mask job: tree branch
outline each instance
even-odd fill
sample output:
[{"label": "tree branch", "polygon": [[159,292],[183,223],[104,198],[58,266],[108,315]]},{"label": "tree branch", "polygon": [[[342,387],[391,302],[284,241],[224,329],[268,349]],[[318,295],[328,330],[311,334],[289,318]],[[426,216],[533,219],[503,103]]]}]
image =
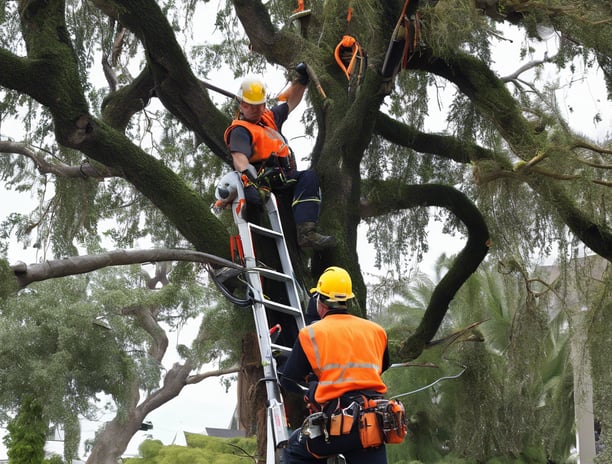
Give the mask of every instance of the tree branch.
[{"label": "tree branch", "polygon": [[549,58],[546,53],[542,60],[533,60],[525,64],[520,67],[514,72],[506,76],[499,78],[504,82],[509,82],[517,80],[522,73],[531,69],[539,66],[545,63],[552,61],[552,58]]},{"label": "tree branch", "polygon": [[423,185],[407,185],[397,179],[392,180],[369,182],[369,208],[373,208],[375,202],[377,211],[391,211],[422,206],[437,206],[447,209],[466,225],[468,238],[467,243],[455,260],[447,273],[435,288],[419,326],[403,343],[398,353],[402,361],[412,360],[419,356],[427,343],[433,339],[448,309],[449,304],[461,286],[479,266],[488,252],[490,244],[488,229],[480,212],[470,199],[453,187],[435,184]]},{"label": "tree branch", "polygon": [[132,116],[146,107],[155,94],[153,77],[148,66],[142,70],[137,78],[127,85],[107,95],[101,105],[103,120],[116,129],[124,133],[127,126]]},{"label": "tree branch", "polygon": [[11,153],[25,156],[33,161],[38,171],[42,174],[52,174],[59,177],[72,178],[88,178],[101,179],[119,176],[119,172],[111,168],[101,165],[93,166],[88,160],[84,160],[79,166],[72,166],[62,163],[49,163],[41,152],[37,153],[30,149],[25,143],[6,141],[0,141],[0,153]]},{"label": "tree branch", "polygon": [[194,375],[189,376],[186,380],[186,384],[190,385],[199,383],[207,378],[212,377],[216,377],[240,372],[240,366],[229,368],[216,370]]},{"label": "tree branch", "polygon": [[113,266],[150,263],[164,261],[186,261],[207,263],[239,269],[243,269],[243,267],[232,262],[216,256],[196,251],[183,249],[151,249],[147,250],[117,250],[97,255],[90,255],[78,256],[66,259],[46,261],[42,263],[30,264],[20,263],[10,266],[10,270],[14,273],[19,288],[23,288],[33,282],[91,272],[106,267]]},{"label": "tree branch", "polygon": [[554,207],[558,214],[573,233],[592,250],[607,260],[612,262],[612,232],[609,226],[605,222],[599,223],[592,220],[583,209],[576,205],[573,199],[568,196],[563,189],[556,184],[553,180],[543,176],[528,175],[525,178],[528,185]]},{"label": "tree branch", "polygon": [[535,138],[533,129],[523,116],[521,109],[501,80],[491,70],[484,62],[465,53],[457,53],[451,58],[443,59],[435,57],[431,54],[431,50],[424,49],[422,54],[416,56],[409,62],[409,66],[439,75],[458,86],[461,91],[470,99],[481,114],[490,119],[509,145],[515,155],[522,159],[528,160],[532,153],[539,151],[541,143],[539,139]]},{"label": "tree branch", "polygon": [[93,3],[108,14],[113,16],[132,31],[141,41],[144,47],[148,65],[153,78],[155,94],[173,115],[197,134],[199,138],[221,159],[227,160],[227,150],[223,137],[224,131],[230,121],[226,115],[218,110],[195,76],[171,27],[158,4],[153,0],[143,0],[139,2],[121,2],[97,0]]},{"label": "tree branch", "polygon": [[494,159],[493,152],[476,144],[463,142],[455,137],[443,135],[425,133],[417,130],[379,111],[376,120],[375,133],[381,136],[390,142],[398,145],[413,149],[419,152],[433,154],[439,157],[452,160],[461,163],[468,163],[483,159]]}]

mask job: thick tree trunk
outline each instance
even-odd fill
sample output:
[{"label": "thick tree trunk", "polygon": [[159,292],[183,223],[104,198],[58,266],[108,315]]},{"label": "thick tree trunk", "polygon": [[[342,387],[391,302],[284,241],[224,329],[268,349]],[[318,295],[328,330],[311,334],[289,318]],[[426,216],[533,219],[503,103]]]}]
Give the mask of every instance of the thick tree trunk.
[{"label": "thick tree trunk", "polygon": [[256,436],[258,445],[258,462],[265,463],[267,437],[266,420],[266,412],[267,402],[265,384],[259,381],[263,376],[257,338],[257,334],[253,332],[248,334],[243,338],[242,347],[241,365],[238,380],[238,412],[240,429],[244,430],[247,436]]},{"label": "thick tree trunk", "polygon": [[101,436],[97,439],[96,444],[87,460],[87,464],[116,464],[126,449],[133,435],[139,430],[142,420],[133,415],[127,422],[121,422],[114,420],[107,423]]}]

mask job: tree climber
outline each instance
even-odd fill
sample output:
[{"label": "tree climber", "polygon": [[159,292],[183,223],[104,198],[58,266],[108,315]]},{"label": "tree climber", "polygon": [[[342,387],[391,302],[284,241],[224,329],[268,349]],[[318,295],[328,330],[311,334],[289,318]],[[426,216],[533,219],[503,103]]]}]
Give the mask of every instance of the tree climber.
[{"label": "tree climber", "polygon": [[298,75],[291,85],[279,98],[285,100],[271,108],[266,108],[266,90],[264,81],[257,77],[247,77],[242,82],[237,96],[239,103],[239,115],[226,130],[224,137],[232,157],[234,169],[241,173],[247,204],[257,207],[263,207],[268,192],[293,188],[292,211],[297,230],[298,245],[303,248],[323,249],[335,246],[335,238],[317,233],[317,226],[321,199],[318,179],[315,172],[310,169],[302,171],[297,170],[294,156],[280,129],[290,113],[301,101],[309,81],[306,63],[299,63],[295,69]]}]

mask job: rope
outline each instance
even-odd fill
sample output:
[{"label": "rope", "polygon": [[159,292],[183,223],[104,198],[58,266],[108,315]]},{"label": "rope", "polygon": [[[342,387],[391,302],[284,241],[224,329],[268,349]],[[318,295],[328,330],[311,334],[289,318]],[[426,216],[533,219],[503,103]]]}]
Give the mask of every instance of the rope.
[{"label": "rope", "polygon": [[388,399],[394,399],[414,394],[418,393],[431,387],[444,380],[454,379],[458,378],[466,371],[467,367],[463,365],[463,369],[458,374],[450,376],[444,376],[439,378],[433,382],[416,390],[392,396]]}]

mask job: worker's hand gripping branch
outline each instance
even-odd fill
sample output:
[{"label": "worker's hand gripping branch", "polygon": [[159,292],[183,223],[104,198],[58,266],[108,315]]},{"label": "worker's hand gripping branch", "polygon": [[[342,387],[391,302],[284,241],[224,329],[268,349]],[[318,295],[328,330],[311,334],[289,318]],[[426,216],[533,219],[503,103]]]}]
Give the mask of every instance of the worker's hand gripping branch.
[{"label": "worker's hand gripping branch", "polygon": [[267,180],[265,177],[258,177],[257,179],[249,169],[246,169],[240,173],[244,189],[245,198],[248,204],[258,207],[262,207],[269,198],[271,189]]}]

